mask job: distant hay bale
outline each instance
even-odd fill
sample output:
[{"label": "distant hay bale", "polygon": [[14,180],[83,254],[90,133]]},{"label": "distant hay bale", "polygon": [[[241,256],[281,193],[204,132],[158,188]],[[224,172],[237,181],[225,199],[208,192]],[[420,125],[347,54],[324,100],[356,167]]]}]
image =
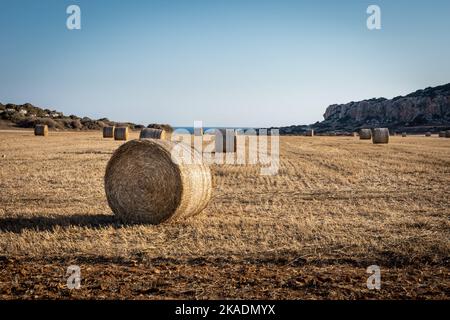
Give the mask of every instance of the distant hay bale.
[{"label": "distant hay bale", "polygon": [[386,128],[375,128],[374,130],[373,128],[372,139],[373,143],[376,144],[385,144],[389,143],[389,130]]},{"label": "distant hay bale", "polygon": [[197,136],[202,136],[203,134],[203,128],[201,127],[194,127],[194,135]]},{"label": "distant hay bale", "polygon": [[439,133],[439,137],[446,137],[446,131],[440,131]]},{"label": "distant hay bale", "polygon": [[[132,140],[119,147],[112,156],[107,165],[104,179],[107,201],[114,214],[123,221],[129,223],[146,223],[157,224],[167,220],[174,220],[195,215],[201,212],[207,205],[211,197],[212,189],[212,177],[209,167],[203,164],[186,164],[182,162],[172,160],[172,151],[175,146],[184,151],[198,152],[188,145],[165,140],[144,139],[142,140]],[[178,159],[183,159],[182,156],[173,155]]]},{"label": "distant hay bale", "polygon": [[236,136],[234,132],[234,129],[232,135],[227,135],[227,130],[225,129],[215,129],[215,152],[218,153],[232,153],[237,151],[237,141]]},{"label": "distant hay bale", "polygon": [[427,137],[431,137],[432,133],[431,135],[431,132],[426,132],[425,135]]},{"label": "distant hay bale", "polygon": [[169,135],[169,134],[167,131],[159,129],[147,128],[141,129],[139,139],[146,139],[144,138],[156,139],[167,140]]},{"label": "distant hay bale", "polygon": [[405,133],[404,131],[402,134],[402,137],[406,137],[407,135],[406,131]]},{"label": "distant hay bale", "polygon": [[114,133],[115,127],[113,126],[107,126],[103,127],[103,138],[112,138],[114,137]]},{"label": "distant hay bale", "polygon": [[116,127],[114,131],[114,139],[117,140],[128,140],[129,134],[129,128],[127,127]]},{"label": "distant hay bale", "polygon": [[450,138],[450,130],[447,130],[445,136],[446,138]]},{"label": "distant hay bale", "polygon": [[359,134],[360,140],[368,140],[372,138],[372,131],[369,129],[360,129]]},{"label": "distant hay bale", "polygon": [[305,134],[307,136],[312,136],[310,137],[314,136],[314,130],[312,129],[308,129]]},{"label": "distant hay bale", "polygon": [[46,125],[41,124],[37,124],[36,126],[35,124],[34,132],[35,136],[48,136],[48,126]]}]

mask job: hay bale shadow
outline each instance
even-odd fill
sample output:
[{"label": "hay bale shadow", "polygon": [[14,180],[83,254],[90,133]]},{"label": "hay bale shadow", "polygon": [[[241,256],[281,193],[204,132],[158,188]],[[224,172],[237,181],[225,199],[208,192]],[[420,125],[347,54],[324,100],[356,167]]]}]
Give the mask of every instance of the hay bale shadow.
[{"label": "hay bale shadow", "polygon": [[73,215],[41,216],[25,217],[18,217],[0,218],[0,231],[5,232],[21,233],[24,230],[46,231],[50,231],[57,227],[65,228],[74,227],[86,227],[96,229],[111,226],[117,228],[124,226],[123,222],[118,219],[114,216],[109,214],[75,214]]}]

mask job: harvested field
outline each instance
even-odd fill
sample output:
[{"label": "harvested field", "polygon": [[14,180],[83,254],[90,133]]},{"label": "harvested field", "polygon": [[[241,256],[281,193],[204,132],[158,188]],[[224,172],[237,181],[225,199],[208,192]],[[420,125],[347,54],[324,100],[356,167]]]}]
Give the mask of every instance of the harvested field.
[{"label": "harvested field", "polygon": [[[450,184],[450,140],[424,136],[390,137],[389,145],[378,145],[351,137],[280,137],[280,171],[276,176],[260,176],[260,166],[211,165],[215,186],[212,199],[202,214],[182,221],[157,225],[123,225],[116,220],[107,204],[103,183],[105,167],[114,150],[125,141],[104,140],[100,131],[87,133],[51,132],[46,139],[36,139],[32,130],[0,132],[0,176],[0,299],[83,298],[113,299],[118,298],[138,299],[195,298],[339,299],[436,298],[448,299],[450,288],[450,193],[445,191]],[[69,290],[66,286],[66,270],[69,265],[79,265],[81,269],[81,290]],[[377,264],[381,269],[381,290],[368,290],[366,267]],[[130,132],[130,139],[137,139],[140,132]]]}]

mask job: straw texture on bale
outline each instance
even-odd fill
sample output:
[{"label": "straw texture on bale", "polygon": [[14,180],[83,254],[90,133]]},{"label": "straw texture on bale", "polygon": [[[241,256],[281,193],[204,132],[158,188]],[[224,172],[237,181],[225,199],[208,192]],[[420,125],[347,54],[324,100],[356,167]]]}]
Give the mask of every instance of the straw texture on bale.
[{"label": "straw texture on bale", "polygon": [[372,131],[369,129],[361,129],[359,133],[360,139],[363,140],[368,140],[372,138]]},{"label": "straw texture on bale", "polygon": [[37,136],[47,136],[48,134],[48,127],[47,125],[37,124],[34,129],[34,134]]},{"label": "straw texture on bale", "polygon": [[385,144],[389,143],[389,130],[386,128],[374,128],[372,134],[372,140],[374,144]]},{"label": "straw texture on bale", "polygon": [[402,134],[402,137],[406,137],[407,135],[406,131],[405,133],[404,131]]},{"label": "straw texture on bale", "polygon": [[446,132],[444,131],[440,131],[439,133],[439,137],[445,137],[446,136]]},{"label": "straw texture on bale", "polygon": [[312,129],[308,129],[305,134],[307,136],[314,136],[314,130]]},{"label": "straw texture on bale", "polygon": [[426,132],[425,135],[427,137],[431,137],[432,133],[431,135],[431,132]]},{"label": "straw texture on bale", "polygon": [[237,148],[237,140],[233,130],[230,135],[227,135],[227,130],[225,129],[216,129],[215,132],[215,152],[218,153],[224,153],[228,152],[231,153],[236,152]]},{"label": "straw texture on bale", "polygon": [[157,224],[167,220],[175,220],[195,215],[201,212],[207,205],[211,197],[212,189],[212,179],[209,167],[203,164],[188,164],[182,161],[182,155],[174,155],[177,161],[172,161],[172,152],[175,146],[179,150],[197,152],[190,145],[164,140],[144,139],[129,141],[118,148],[108,162],[104,178],[106,195],[108,203],[115,215],[125,222]]},{"label": "straw texture on bale", "polygon": [[139,138],[142,139],[147,138],[156,139],[160,139],[164,140],[168,138],[168,134],[165,130],[149,128],[145,128],[141,130]]},{"label": "straw texture on bale", "polygon": [[107,126],[103,127],[103,138],[113,138],[114,136],[114,131],[115,127],[113,126]]},{"label": "straw texture on bale", "polygon": [[445,136],[446,138],[450,138],[450,130],[447,130]]},{"label": "straw texture on bale", "polygon": [[129,132],[129,128],[127,127],[117,127],[119,128],[115,128],[114,133],[114,139],[117,140],[128,140]]}]

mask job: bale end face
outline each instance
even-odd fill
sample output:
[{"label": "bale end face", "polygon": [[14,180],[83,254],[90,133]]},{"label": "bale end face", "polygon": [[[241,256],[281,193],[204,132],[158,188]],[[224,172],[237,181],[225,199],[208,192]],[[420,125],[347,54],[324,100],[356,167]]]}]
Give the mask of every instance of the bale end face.
[{"label": "bale end face", "polygon": [[160,129],[149,128],[145,128],[141,130],[140,134],[139,139],[160,139],[164,140],[169,138],[169,135],[167,131]]},{"label": "bale end face", "polygon": [[386,128],[375,128],[373,131],[372,136],[372,140],[374,144],[385,144],[389,143],[389,130]]},{"label": "bale end face", "polygon": [[108,162],[105,174],[105,190],[109,206],[117,217],[126,223],[144,223],[157,224],[169,220],[175,220],[195,215],[201,212],[207,205],[211,197],[212,189],[212,179],[210,169],[206,165],[193,163],[188,165],[175,156],[175,162],[172,154],[188,152],[195,153],[196,151],[188,145],[164,140],[143,139],[129,141],[118,148]]},{"label": "bale end face", "polygon": [[35,136],[48,136],[48,127],[47,125],[43,125],[39,124],[35,126],[34,131]]},{"label": "bale end face", "polygon": [[361,129],[359,132],[360,141],[361,140],[370,140],[372,137],[372,131],[369,129]]},{"label": "bale end face", "polygon": [[103,138],[112,138],[114,137],[114,133],[115,127],[113,126],[105,126],[107,127],[103,127]]},{"label": "bale end face", "polygon": [[119,128],[115,128],[114,133],[114,139],[117,140],[121,140],[125,141],[128,140],[129,134],[129,128],[127,127],[117,127]]}]

